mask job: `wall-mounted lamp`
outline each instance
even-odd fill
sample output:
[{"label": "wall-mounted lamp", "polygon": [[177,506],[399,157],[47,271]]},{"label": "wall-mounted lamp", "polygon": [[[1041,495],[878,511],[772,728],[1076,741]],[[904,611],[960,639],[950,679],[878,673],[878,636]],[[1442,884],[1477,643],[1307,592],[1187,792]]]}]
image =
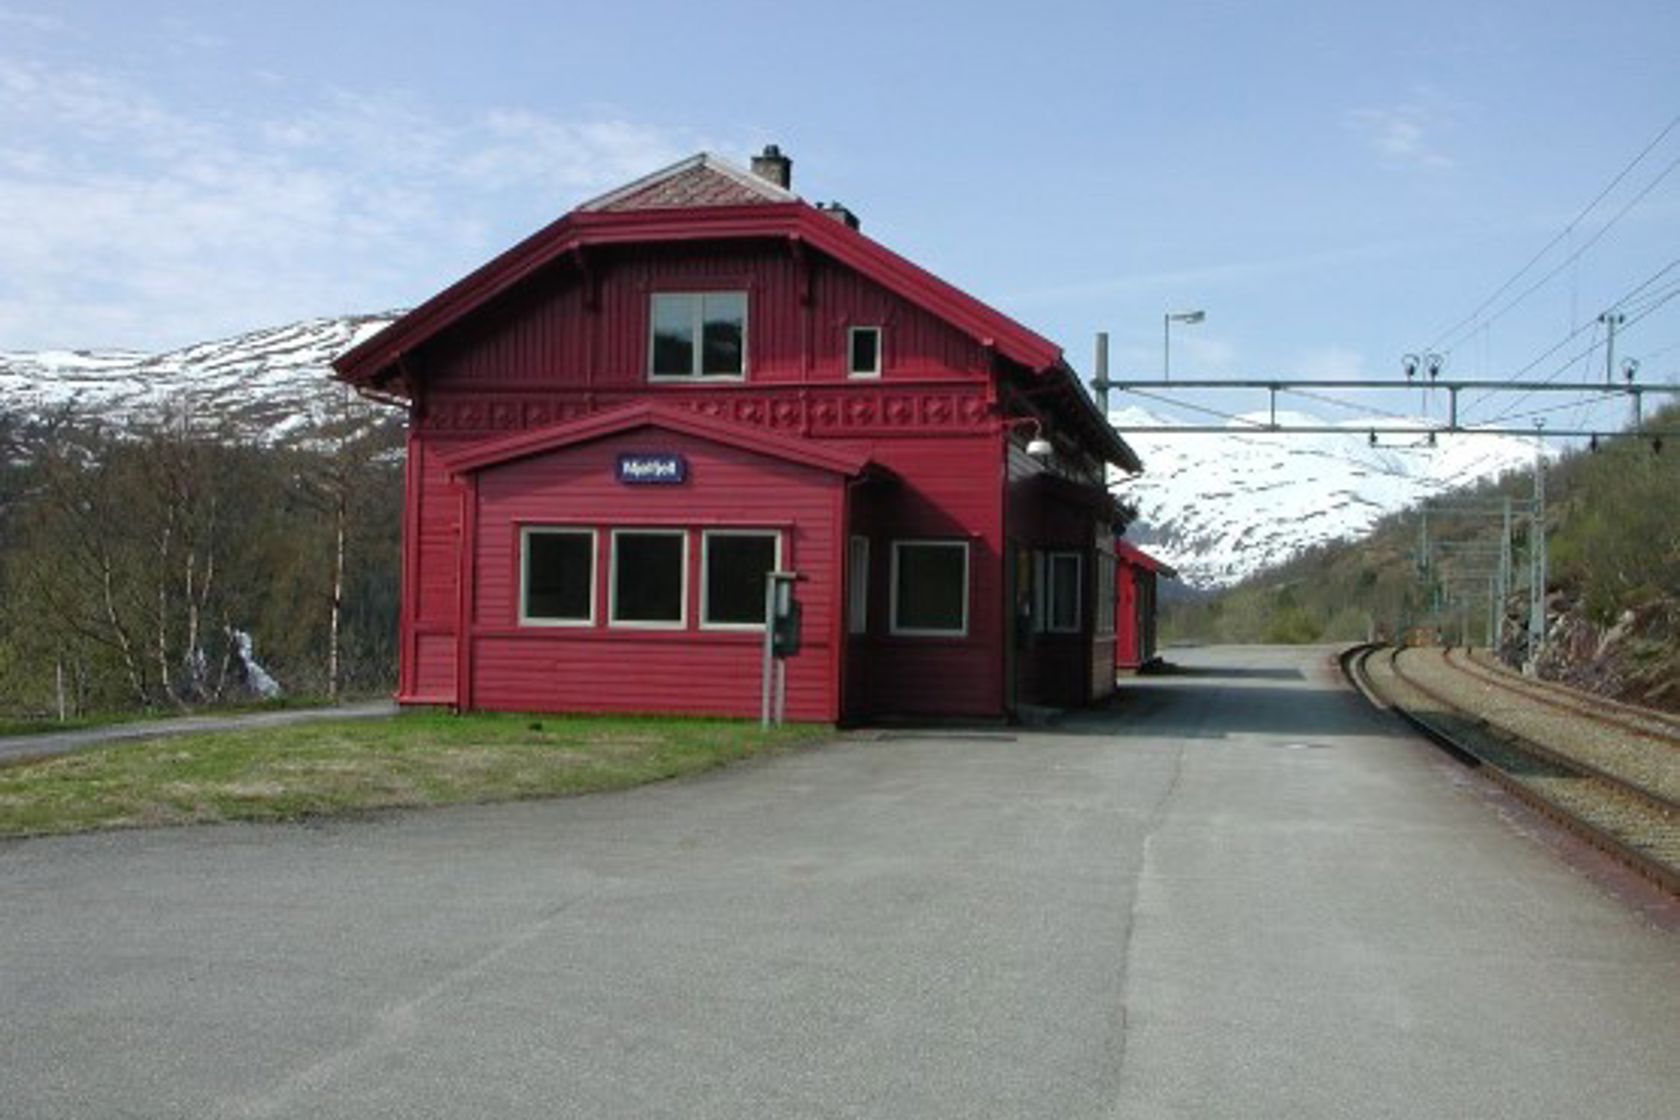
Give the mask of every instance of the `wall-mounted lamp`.
[{"label": "wall-mounted lamp", "polygon": [[1045,437],[1042,422],[1036,417],[1017,417],[1005,419],[1004,423],[1011,427],[1030,425],[1034,432],[1026,444],[1025,450],[1028,455],[1036,459],[1047,460],[1054,456],[1054,445]]}]

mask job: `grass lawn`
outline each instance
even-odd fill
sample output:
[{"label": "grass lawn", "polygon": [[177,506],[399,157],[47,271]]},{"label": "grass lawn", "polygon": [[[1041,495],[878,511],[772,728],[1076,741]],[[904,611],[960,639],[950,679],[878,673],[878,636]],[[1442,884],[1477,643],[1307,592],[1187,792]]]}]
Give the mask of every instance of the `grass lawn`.
[{"label": "grass lawn", "polygon": [[0,837],[222,821],[277,821],[378,809],[548,797],[620,788],[686,775],[827,736],[831,729],[820,725],[790,725],[764,733],[756,724],[737,721],[644,717],[590,717],[407,713],[388,720],[328,721],[268,729],[202,733],[98,749],[0,769]]}]

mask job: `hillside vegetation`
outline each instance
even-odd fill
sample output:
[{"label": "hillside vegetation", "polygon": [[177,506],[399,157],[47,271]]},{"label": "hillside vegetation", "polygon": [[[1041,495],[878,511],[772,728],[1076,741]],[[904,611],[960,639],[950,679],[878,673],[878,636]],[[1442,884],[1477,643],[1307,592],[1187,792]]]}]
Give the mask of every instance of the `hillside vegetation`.
[{"label": "hillside vegetation", "polygon": [[[1621,437],[1593,450],[1574,450],[1546,465],[1546,530],[1550,555],[1548,649],[1539,666],[1543,673],[1645,702],[1680,707],[1680,448],[1647,438]],[[1411,634],[1457,643],[1489,644],[1488,582],[1450,554],[1496,553],[1502,524],[1498,516],[1430,517],[1431,567],[1420,565],[1420,517],[1415,510],[1385,518],[1365,539],[1320,547],[1210,598],[1166,605],[1161,630],[1165,642],[1329,642]],[[1529,518],[1517,516],[1512,541],[1516,586],[1504,605],[1508,658],[1517,661],[1528,617]],[[1535,487],[1531,468],[1453,493],[1448,502],[1496,505],[1505,497],[1529,499]],[[1669,407],[1647,421],[1652,429],[1680,429],[1680,407]]]},{"label": "hillside vegetation", "polygon": [[178,712],[215,704],[390,691],[394,677],[402,475],[400,423],[360,401],[344,401],[341,412],[285,446],[267,446],[225,428],[195,427],[184,417],[107,429],[92,415],[62,414],[47,422],[0,421],[0,723],[128,712]]}]

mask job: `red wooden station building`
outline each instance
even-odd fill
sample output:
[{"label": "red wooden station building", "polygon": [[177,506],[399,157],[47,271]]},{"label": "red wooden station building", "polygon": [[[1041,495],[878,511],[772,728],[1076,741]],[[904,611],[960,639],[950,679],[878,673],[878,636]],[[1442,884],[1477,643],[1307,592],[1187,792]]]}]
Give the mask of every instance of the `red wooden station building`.
[{"label": "red wooden station building", "polygon": [[369,396],[401,403],[409,412],[398,701],[470,709],[758,714],[765,578],[770,571],[796,571],[803,618],[802,649],[786,663],[789,718],[852,723],[892,717],[1011,718],[1025,707],[1085,705],[1115,689],[1118,507],[1103,485],[1108,464],[1135,473],[1141,463],[1098,411],[1054,344],[864,236],[843,206],[812,206],[789,191],[791,163],[772,146],[747,170],[702,153],[579,206],[336,360],[336,374]]}]

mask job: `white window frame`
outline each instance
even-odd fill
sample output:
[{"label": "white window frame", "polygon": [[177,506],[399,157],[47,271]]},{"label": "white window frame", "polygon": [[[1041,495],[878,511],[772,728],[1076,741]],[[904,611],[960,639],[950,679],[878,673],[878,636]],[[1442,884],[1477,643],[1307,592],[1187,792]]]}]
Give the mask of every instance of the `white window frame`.
[{"label": "white window frame", "polygon": [[[585,628],[595,626],[599,587],[598,534],[594,528],[560,525],[525,525],[520,528],[520,563],[518,585],[517,616],[520,626]],[[530,567],[530,539],[537,535],[565,535],[586,537],[589,542],[590,571],[589,590],[589,612],[587,617],[578,619],[531,616],[527,614],[528,586]]]},{"label": "white window frame", "polygon": [[[750,295],[746,289],[708,289],[698,290],[656,291],[649,293],[647,306],[648,314],[646,370],[649,382],[687,384],[699,382],[710,383],[746,380],[749,367]],[[702,373],[705,299],[714,296],[738,296],[742,301],[741,371],[737,373]],[[691,337],[691,371],[686,374],[663,374],[655,372],[657,319],[653,309],[660,298],[689,298],[692,302],[690,321]]]},{"label": "white window frame", "polygon": [[[924,539],[900,539],[892,541],[889,630],[892,635],[919,637],[967,637],[970,618],[971,564],[969,541],[964,540]],[[963,559],[962,602],[962,623],[958,629],[944,629],[913,627],[901,627],[899,623],[900,557],[902,550],[908,547],[936,547],[961,549]]]},{"label": "white window frame", "polygon": [[[1083,585],[1084,567],[1082,553],[1070,550],[1050,550],[1045,553],[1044,572],[1044,605],[1043,624],[1045,633],[1076,634],[1083,631]],[[1057,561],[1070,559],[1074,562],[1073,575],[1073,625],[1058,624],[1055,618],[1056,591],[1059,581],[1057,575],[1058,567]]]},{"label": "white window frame", "polygon": [[[884,331],[880,325],[862,325],[849,327],[847,332],[845,361],[848,377],[860,379],[877,379],[881,377],[884,364],[883,346],[884,342]],[[854,340],[857,335],[863,332],[873,333],[875,337],[875,367],[870,370],[858,370],[853,368],[852,363]]]},{"label": "white window frame", "polygon": [[[609,602],[608,622],[611,627],[630,629],[675,630],[687,629],[688,624],[688,601],[690,562],[689,530],[683,529],[626,526],[611,529],[608,580]],[[625,535],[678,537],[682,543],[681,561],[679,567],[680,591],[680,618],[674,621],[626,620],[618,618],[617,585],[618,538]]]},{"label": "white window frame", "polygon": [[772,537],[774,542],[774,555],[772,571],[782,571],[783,543],[783,532],[774,529],[728,528],[724,529],[704,529],[701,534],[700,595],[701,599],[700,628],[704,630],[729,631],[763,631],[764,624],[762,620],[752,623],[713,622],[708,620],[709,610],[709,541],[715,537]]},{"label": "white window frame", "polygon": [[867,634],[868,628],[870,539],[863,535],[853,535],[849,537],[847,559],[847,606],[848,634]]}]

